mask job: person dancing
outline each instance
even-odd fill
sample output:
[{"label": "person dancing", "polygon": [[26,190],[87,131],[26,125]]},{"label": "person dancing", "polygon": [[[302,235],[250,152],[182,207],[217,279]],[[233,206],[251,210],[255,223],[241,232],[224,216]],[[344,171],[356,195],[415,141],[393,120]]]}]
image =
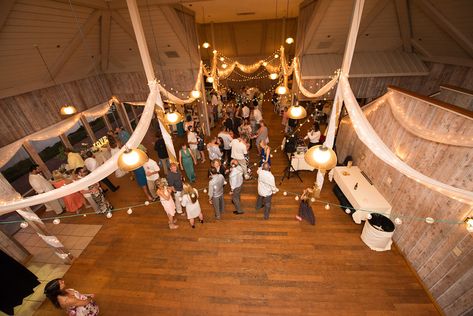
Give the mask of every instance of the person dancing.
[{"label": "person dancing", "polygon": [[183,187],[182,198],[181,205],[186,208],[187,217],[189,221],[192,228],[195,228],[195,218],[199,218],[200,222],[203,224],[204,222],[200,204],[198,200],[198,191],[189,184],[184,182]]}]

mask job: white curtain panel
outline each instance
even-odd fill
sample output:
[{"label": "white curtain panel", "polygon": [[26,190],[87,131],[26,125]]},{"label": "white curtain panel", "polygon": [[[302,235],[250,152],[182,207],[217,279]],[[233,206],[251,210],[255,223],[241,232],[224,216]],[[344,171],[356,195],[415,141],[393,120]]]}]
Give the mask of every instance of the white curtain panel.
[{"label": "white curtain panel", "polygon": [[[15,200],[2,205],[0,205],[0,215],[8,213],[12,211],[43,203],[60,198],[78,191],[82,190],[104,178],[114,172],[117,168],[117,161],[120,154],[126,149],[124,145],[122,149],[103,164],[87,176],[70,184],[63,186],[60,188],[19,200]],[[157,88],[157,84],[154,80],[153,82],[149,82],[150,90],[151,91],[148,97],[140,120],[135,130],[126,144],[126,147],[131,148],[135,148],[140,144],[148,129],[154,113],[155,103],[162,107],[162,101]]]},{"label": "white curtain panel", "polygon": [[388,148],[377,134],[369,122],[358,104],[350,86],[347,76],[342,73],[339,80],[339,87],[351,120],[353,127],[359,138],[376,156],[384,162],[403,174],[417,182],[424,185],[430,189],[466,204],[473,205],[473,192],[458,188],[452,186],[431,178],[417,171],[402,161]]}]

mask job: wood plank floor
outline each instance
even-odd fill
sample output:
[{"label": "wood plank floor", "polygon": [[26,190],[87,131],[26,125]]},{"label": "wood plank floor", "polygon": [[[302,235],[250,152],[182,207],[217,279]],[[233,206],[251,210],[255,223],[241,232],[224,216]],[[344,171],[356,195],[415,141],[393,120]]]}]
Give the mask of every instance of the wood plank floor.
[{"label": "wood plank floor", "polygon": [[[278,194],[274,196],[270,220],[263,221],[261,212],[254,212],[256,197],[256,181],[245,181],[242,196],[244,215],[235,216],[229,195],[225,196],[226,210],[222,221],[215,221],[206,197],[200,199],[206,222],[192,230],[184,218],[179,218],[179,229],[171,231],[167,227],[167,217],[159,204],[136,208],[131,216],[122,211],[115,213],[110,220],[101,215],[68,220],[75,223],[102,224],[103,228],[65,275],[67,285],[84,293],[95,293],[102,315],[438,315],[437,311],[397,250],[386,252],[372,252],[360,239],[362,226],[357,225],[340,209],[325,210],[323,205],[313,205],[317,220],[316,227],[294,220],[299,205],[292,195],[286,197],[281,194],[284,190],[299,192],[313,183],[315,174],[303,171],[304,184],[295,177],[284,181]],[[128,177],[117,179],[111,178],[122,187],[117,193],[109,193],[109,198],[117,208],[144,202],[143,192]],[[270,127],[271,147],[276,148],[282,141],[280,117],[273,113],[270,104],[265,104],[264,116]],[[286,161],[279,149],[273,158],[273,171],[279,183]],[[198,164],[196,188],[203,188],[207,183],[207,164]],[[55,309],[47,300],[34,315],[63,315],[62,311]],[[329,182],[324,188],[320,199],[336,202]],[[153,133],[149,132],[144,143],[150,150]],[[256,156],[256,149],[252,149],[253,163]],[[183,143],[176,136],[175,144]],[[151,157],[157,157],[151,150]]]}]

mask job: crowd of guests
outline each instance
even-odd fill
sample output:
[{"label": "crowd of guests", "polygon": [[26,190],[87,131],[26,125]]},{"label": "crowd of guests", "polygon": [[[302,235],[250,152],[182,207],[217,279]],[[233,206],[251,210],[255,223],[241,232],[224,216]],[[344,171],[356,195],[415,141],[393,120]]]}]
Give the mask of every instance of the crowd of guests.
[{"label": "crowd of guests", "polygon": [[[195,229],[197,221],[203,224],[204,219],[199,199],[206,195],[214,210],[215,220],[221,220],[226,212],[224,198],[225,194],[230,195],[235,215],[245,214],[241,204],[241,193],[245,182],[252,179],[249,157],[250,150],[257,150],[259,158],[256,163],[257,195],[255,206],[256,211],[263,209],[263,220],[270,219],[272,196],[279,191],[275,183],[275,178],[271,171],[271,149],[269,145],[269,132],[264,120],[258,92],[254,91],[253,97],[249,97],[246,90],[242,88],[240,97],[236,98],[234,91],[223,97],[213,93],[209,104],[220,105],[223,99],[227,101],[225,106],[221,107],[221,112],[212,110],[213,126],[219,129],[217,136],[210,138],[207,143],[200,123],[189,114],[184,125],[186,140],[178,152],[178,162],[171,161],[162,135],[158,132],[154,145],[158,160],[148,159],[143,166],[133,171],[132,177],[142,189],[144,194],[149,201],[159,201],[168,219],[168,228],[173,230],[178,228],[178,216],[186,216],[190,226]],[[85,201],[94,208],[97,213],[106,213],[114,207],[106,200],[101,184],[106,186],[112,191],[119,190],[107,177],[85,189],[59,200],[47,202],[46,206],[59,214],[64,206],[68,212],[77,212],[85,206]],[[71,177],[66,179],[61,173],[53,174],[54,179],[51,183],[43,177],[38,167],[33,167],[30,176],[30,182],[37,192],[41,193],[61,186],[83,177],[97,168],[98,164],[92,152],[86,152],[85,157],[68,149],[67,154]],[[82,294],[75,290],[66,288],[63,279],[54,279],[45,286],[45,294],[56,307],[65,309],[69,313],[93,315],[98,314],[98,307],[92,294]],[[314,192],[307,188],[301,196],[299,210],[296,219],[300,221],[305,220],[314,225],[315,219],[310,202]],[[209,161],[208,185],[201,193],[191,185],[196,182],[195,167],[199,162],[203,164]],[[115,154],[130,136],[125,130],[119,129],[108,135],[111,155]],[[318,125],[314,125],[305,138],[309,143],[309,147],[319,143],[321,135]],[[115,172],[115,177],[124,177],[127,173],[119,169]],[[284,130],[291,123],[283,117]]]}]

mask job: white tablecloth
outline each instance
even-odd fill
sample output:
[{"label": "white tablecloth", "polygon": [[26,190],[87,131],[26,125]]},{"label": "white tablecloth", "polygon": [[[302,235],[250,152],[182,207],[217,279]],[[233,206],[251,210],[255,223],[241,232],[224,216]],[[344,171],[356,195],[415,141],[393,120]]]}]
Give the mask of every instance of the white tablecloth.
[{"label": "white tablecloth", "polygon": [[[365,220],[370,212],[376,213],[380,213],[388,217],[391,212],[392,207],[378,191],[375,186],[370,184],[362,174],[360,169],[353,165],[351,168],[345,167],[338,167],[334,168],[334,177],[335,181],[343,193],[354,208],[364,210],[366,211],[357,211],[352,214],[352,218],[357,224],[361,224],[361,221]],[[357,190],[355,187],[358,182]]]},{"label": "white tablecloth", "polygon": [[395,232],[387,232],[381,231],[375,228],[370,224],[368,220],[365,223],[361,236],[362,241],[373,250],[378,251],[386,251],[391,249],[392,241],[391,237]]},{"label": "white tablecloth", "polygon": [[313,167],[306,163],[305,159],[304,158],[304,153],[295,153],[292,158],[291,160],[291,164],[294,169],[294,170],[298,171],[303,170],[313,171],[314,169]]}]

